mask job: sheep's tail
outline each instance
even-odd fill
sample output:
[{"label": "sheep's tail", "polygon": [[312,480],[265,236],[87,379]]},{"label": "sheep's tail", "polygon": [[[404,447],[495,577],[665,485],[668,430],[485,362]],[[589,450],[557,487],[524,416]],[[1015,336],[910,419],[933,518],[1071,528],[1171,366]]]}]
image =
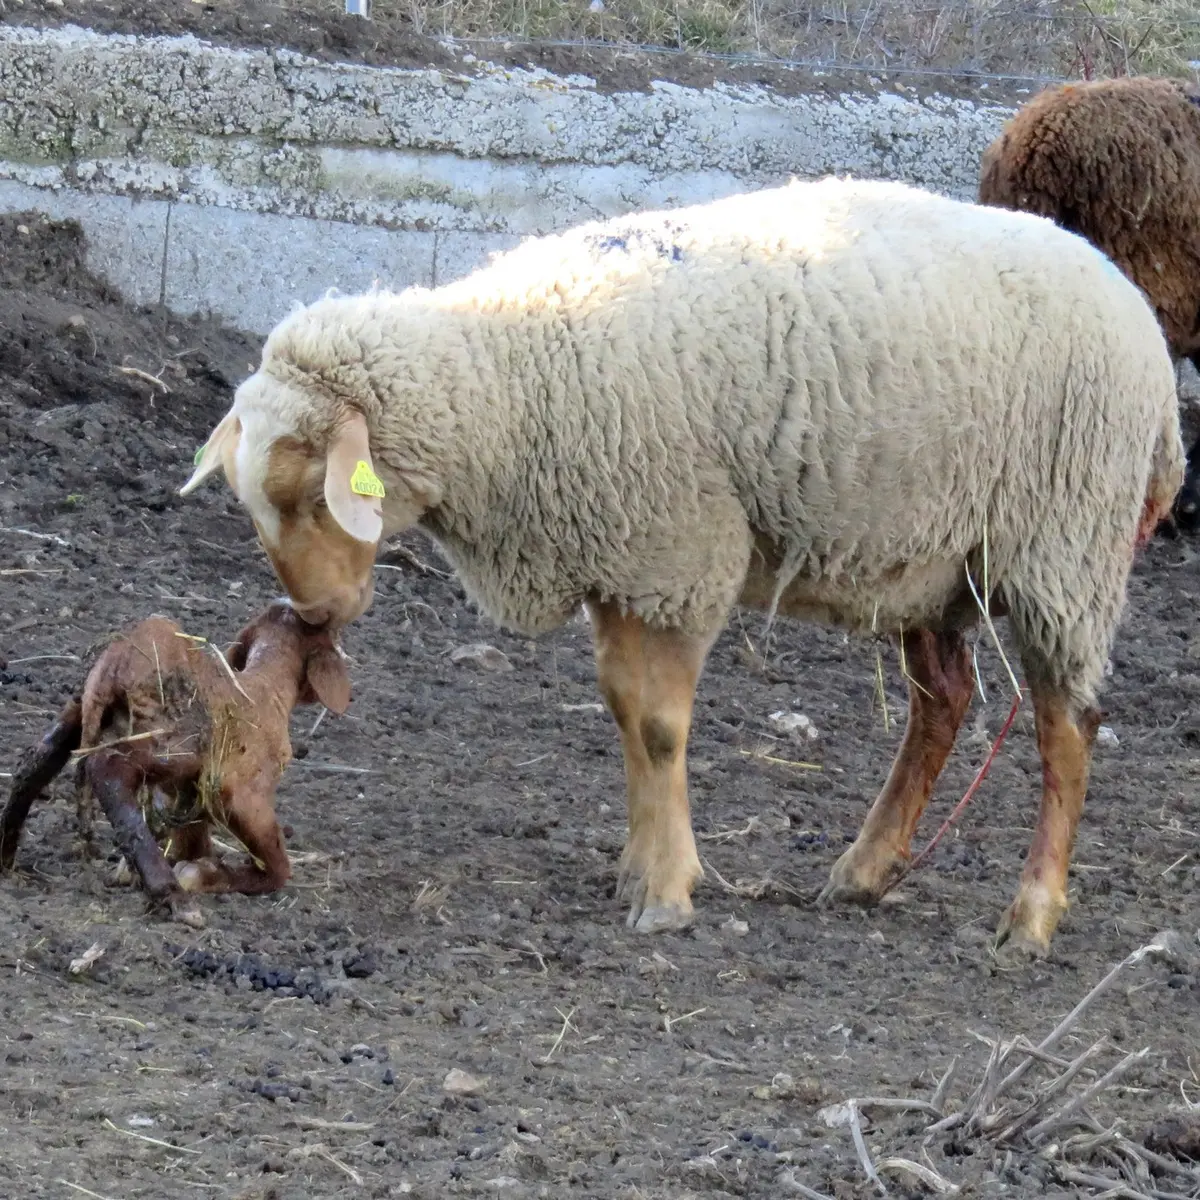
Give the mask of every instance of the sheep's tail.
[{"label": "sheep's tail", "polygon": [[1186,455],[1182,439],[1177,398],[1173,391],[1164,410],[1152,458],[1150,475],[1136,542],[1138,547],[1144,546],[1150,539],[1159,525],[1169,514],[1185,479]]}]

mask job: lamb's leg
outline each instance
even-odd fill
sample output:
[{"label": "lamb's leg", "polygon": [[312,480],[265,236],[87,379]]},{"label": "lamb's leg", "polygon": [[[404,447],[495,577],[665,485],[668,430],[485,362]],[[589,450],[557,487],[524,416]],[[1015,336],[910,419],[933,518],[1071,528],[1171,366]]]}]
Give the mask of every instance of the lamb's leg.
[{"label": "lamb's leg", "polygon": [[905,734],[886,783],[868,813],[856,841],[838,860],[819,899],[870,904],[877,901],[905,868],[909,860],[912,836],[951,750],[971,699],[973,684],[971,655],[961,634],[919,630],[902,634],[909,678],[910,706]]},{"label": "lamb's leg", "polygon": [[1073,718],[1068,701],[1043,685],[1031,683],[1039,747],[1043,768],[1043,793],[1038,820],[1015,901],[1002,918],[996,942],[1009,955],[1043,957],[1049,952],[1051,937],[1068,904],[1066,892],[1070,859],[1087,789],[1093,746],[1101,715],[1092,708]]},{"label": "lamb's leg", "polygon": [[94,840],[94,813],[95,805],[87,774],[87,758],[77,760],[74,776],[74,790],[76,805],[76,830],[78,837],[78,845],[81,856],[94,859],[98,854]]},{"label": "lamb's leg", "polygon": [[151,900],[168,908],[175,919],[194,927],[203,926],[203,917],[196,905],[180,887],[158,844],[152,836],[137,802],[137,794],[142,782],[140,772],[115,752],[101,752],[88,759],[87,775],[91,790],[110,822],[118,847],[128,863],[137,871]]},{"label": "lamb's leg", "polygon": [[210,823],[206,820],[197,820],[173,829],[171,833],[168,857],[172,862],[182,862],[201,859],[211,856],[213,852]]},{"label": "lamb's leg", "polygon": [[291,876],[291,868],[282,833],[275,816],[273,783],[261,778],[251,789],[225,799],[223,820],[229,829],[249,851],[252,860],[236,867],[209,858],[177,863],[174,874],[182,887],[191,892],[225,893],[230,892],[251,895],[272,893],[283,887]]},{"label": "lamb's leg", "polygon": [[628,924],[641,932],[683,927],[692,919],[691,889],[702,874],[690,820],[686,775],[686,751],[696,684],[715,634],[703,638],[653,629],[634,616],[623,616],[613,604],[588,603],[593,626],[599,687],[620,729],[626,771],[629,832],[620,867],[618,897],[631,903]]},{"label": "lamb's leg", "polygon": [[64,767],[73,751],[79,747],[81,735],[81,709],[79,699],[74,699],[66,706],[56,722],[36,746],[27,751],[14,774],[7,803],[0,818],[0,870],[11,869],[24,825],[34,800]]}]

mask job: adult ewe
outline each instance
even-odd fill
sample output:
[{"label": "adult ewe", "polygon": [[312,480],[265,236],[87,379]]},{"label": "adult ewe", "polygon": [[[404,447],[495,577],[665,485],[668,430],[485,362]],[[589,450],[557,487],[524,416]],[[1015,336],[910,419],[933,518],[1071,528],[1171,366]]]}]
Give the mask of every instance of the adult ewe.
[{"label": "adult ewe", "polygon": [[631,923],[644,932],[686,924],[700,870],[688,810],[685,757],[694,693],[705,656],[736,602],[900,636],[914,680],[905,742],[855,844],[833,868],[828,895],[871,903],[893,881],[972,695],[971,657],[962,633],[979,617],[967,577],[980,581],[986,547],[995,612],[1010,615],[1034,700],[1045,784],[1041,815],[1018,895],[1000,929],[1013,945],[1043,953],[1066,902],[1067,864],[1087,782],[1098,686],[1118,619],[1135,545],[1171,503],[1183,473],[1172,363],[1152,313],[1134,286],[1088,243],[1036,217],[967,205],[897,185],[828,179],[590,225],[526,243],[463,280],[437,289],[325,299],[284,319],[268,338],[261,362],[203,448],[185,493],[222,466],[300,612],[309,620],[352,621],[371,602],[373,558],[380,536],[417,523],[438,541],[476,602],[499,623],[533,634],[560,626],[584,603],[592,620],[600,688],[621,731],[628,785],[629,833],[620,871]]},{"label": "adult ewe", "polygon": [[[984,204],[1037,213],[1090,240],[1146,293],[1176,359],[1189,358],[1200,370],[1200,89],[1178,80],[1134,77],[1059,86],[1041,92],[1020,110],[983,154],[978,197]],[[1182,527],[1194,530],[1200,523],[1200,442],[1197,438],[1188,456],[1187,478],[1175,504],[1175,518]]]}]

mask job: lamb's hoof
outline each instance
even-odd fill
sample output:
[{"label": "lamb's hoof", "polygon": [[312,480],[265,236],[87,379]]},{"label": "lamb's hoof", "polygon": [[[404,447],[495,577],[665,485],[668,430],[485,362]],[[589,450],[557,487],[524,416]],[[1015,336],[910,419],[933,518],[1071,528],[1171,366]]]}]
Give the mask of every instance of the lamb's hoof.
[{"label": "lamb's hoof", "polygon": [[201,892],[204,882],[204,872],[202,867],[199,863],[187,860],[176,863],[173,869],[176,880],[184,892]]},{"label": "lamb's hoof", "polygon": [[693,920],[694,911],[690,903],[686,906],[677,903],[652,905],[642,909],[639,916],[634,909],[630,912],[628,923],[637,933],[654,933],[680,930],[688,927]]},{"label": "lamb's hoof", "polygon": [[196,930],[206,928],[206,921],[203,913],[196,902],[189,897],[172,898],[170,906],[172,920]]}]

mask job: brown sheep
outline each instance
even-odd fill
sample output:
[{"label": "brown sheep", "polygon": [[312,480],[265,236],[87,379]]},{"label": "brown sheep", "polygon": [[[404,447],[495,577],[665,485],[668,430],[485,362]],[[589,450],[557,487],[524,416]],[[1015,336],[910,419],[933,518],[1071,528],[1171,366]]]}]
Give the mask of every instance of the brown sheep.
[{"label": "brown sheep", "polygon": [[[1200,370],[1200,90],[1180,80],[1134,77],[1055,86],[1042,91],[1019,110],[983,155],[978,195],[982,204],[1037,213],[1082,236],[1102,251],[1148,296],[1175,359],[1189,358]],[[1200,522],[1200,437],[1189,452],[1187,477],[1173,508],[1177,524],[1193,530]]]},{"label": "brown sheep", "polygon": [[[290,877],[290,865],[274,809],[275,788],[291,757],[288,720],[295,705],[319,702],[341,714],[349,703],[349,682],[341,652],[331,632],[305,624],[287,602],[275,602],[247,625],[222,657],[202,639],[191,637],[165,617],[151,617],[111,643],[90,670],[81,696],[72,700],[15,774],[8,802],[0,819],[0,870],[12,867],[21,832],[32,802],[78,750],[82,802],[90,790],[104,809],[125,859],[137,870],[151,898],[191,925],[203,920],[186,892],[235,892],[257,895],[279,889]],[[212,857],[211,822],[223,824],[250,851],[250,862],[232,867]],[[169,833],[166,856],[147,825],[147,817]]]}]

